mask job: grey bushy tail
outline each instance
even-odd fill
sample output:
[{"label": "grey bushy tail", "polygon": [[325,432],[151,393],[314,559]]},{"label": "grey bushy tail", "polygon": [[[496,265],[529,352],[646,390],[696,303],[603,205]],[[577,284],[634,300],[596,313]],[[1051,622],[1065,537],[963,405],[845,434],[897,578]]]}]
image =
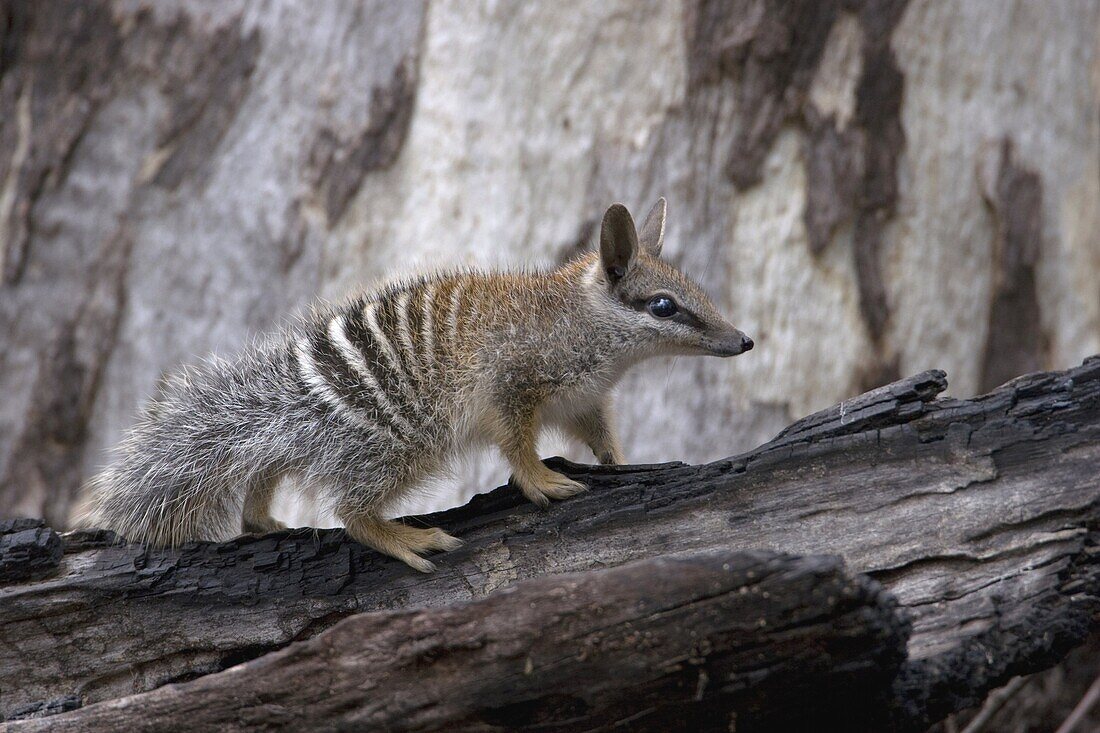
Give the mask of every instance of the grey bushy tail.
[{"label": "grey bushy tail", "polygon": [[289,453],[285,448],[289,436],[280,428],[289,406],[277,404],[286,375],[278,351],[256,347],[234,362],[214,360],[171,378],[160,396],[147,405],[141,419],[117,449],[113,463],[91,481],[92,501],[80,524],[113,530],[127,539],[158,545],[173,545],[190,540],[221,540],[241,532],[242,509],[251,488],[271,474],[274,461],[285,461]]}]

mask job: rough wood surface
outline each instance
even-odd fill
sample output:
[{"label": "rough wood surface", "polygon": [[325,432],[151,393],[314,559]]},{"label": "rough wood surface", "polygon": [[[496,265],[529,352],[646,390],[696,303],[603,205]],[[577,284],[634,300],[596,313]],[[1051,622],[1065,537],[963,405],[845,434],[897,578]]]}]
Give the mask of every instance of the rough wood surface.
[{"label": "rough wood surface", "polygon": [[723,549],[769,549],[804,555],[840,555],[853,572],[868,574],[895,595],[912,628],[905,662],[894,680],[895,715],[912,727],[971,704],[1008,677],[1052,665],[1087,633],[1098,610],[1097,524],[1100,511],[1100,358],[1092,358],[1073,370],[1028,375],[974,400],[934,399],[946,384],[943,372],[927,372],[878,389],[797,422],[770,442],[747,454],[705,465],[595,467],[561,464],[562,469],[592,486],[588,493],[539,512],[506,486],[454,510],[409,521],[437,524],[467,540],[467,547],[439,558],[440,571],[425,577],[346,540],[342,531],[301,531],[165,550],[115,544],[110,536],[88,532],[68,535],[54,576],[0,588],[0,682],[4,715],[111,699],[217,671],[320,633],[351,613],[374,610],[440,606],[482,597],[516,580],[615,565],[644,558]]},{"label": "rough wood surface", "polygon": [[484,599],[442,608],[366,613],[346,619],[317,637],[227,671],[59,716],[15,726],[15,730],[70,731],[176,731],[184,720],[189,731],[339,729],[406,731],[483,730],[589,730],[619,727],[659,731],[764,730],[829,721],[869,725],[890,695],[890,681],[904,658],[906,627],[894,613],[894,601],[866,576],[847,577],[840,560],[724,551],[679,559],[655,558],[616,567],[527,581]]},{"label": "rough wood surface", "polygon": [[59,536],[51,529],[47,528],[41,520],[28,519],[0,520],[0,583],[7,583],[51,576],[62,558],[62,545]]}]

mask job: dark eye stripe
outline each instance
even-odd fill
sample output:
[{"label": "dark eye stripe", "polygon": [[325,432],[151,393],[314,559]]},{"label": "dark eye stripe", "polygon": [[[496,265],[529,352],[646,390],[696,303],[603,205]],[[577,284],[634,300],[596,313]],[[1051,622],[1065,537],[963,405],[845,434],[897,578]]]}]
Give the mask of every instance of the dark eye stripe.
[{"label": "dark eye stripe", "polygon": [[704,324],[702,320],[689,311],[681,308],[678,313],[669,319],[694,328],[703,328]]}]

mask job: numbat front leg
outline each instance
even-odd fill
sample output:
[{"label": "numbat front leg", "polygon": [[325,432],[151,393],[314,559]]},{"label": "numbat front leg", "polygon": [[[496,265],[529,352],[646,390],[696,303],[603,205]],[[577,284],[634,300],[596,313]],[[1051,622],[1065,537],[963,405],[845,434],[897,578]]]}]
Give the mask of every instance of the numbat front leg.
[{"label": "numbat front leg", "polygon": [[526,416],[512,423],[510,428],[505,428],[499,442],[502,453],[513,469],[513,480],[527,499],[542,507],[548,506],[551,499],[562,500],[586,490],[586,486],[546,467],[539,458],[535,449],[535,443],[537,432],[536,422],[532,416]]}]

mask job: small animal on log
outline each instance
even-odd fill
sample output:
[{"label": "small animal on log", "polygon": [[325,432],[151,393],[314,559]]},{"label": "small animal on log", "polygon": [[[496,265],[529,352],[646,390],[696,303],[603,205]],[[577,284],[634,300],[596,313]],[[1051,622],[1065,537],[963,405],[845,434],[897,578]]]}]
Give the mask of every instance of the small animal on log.
[{"label": "small animal on log", "polygon": [[261,533],[285,528],[269,512],[276,485],[289,474],[292,485],[327,504],[355,540],[427,573],[435,568],[426,553],[457,548],[462,541],[437,528],[417,528],[384,518],[388,508],[472,449],[496,445],[511,466],[515,486],[540,507],[586,488],[541,463],[535,448],[543,428],[559,429],[585,443],[602,464],[620,464],[625,460],[614,426],[609,395],[626,370],[646,359],[667,354],[735,356],[753,348],[752,340],[724,318],[699,286],[661,257],[667,206],[662,197],[652,209],[639,232],[624,205],[611,205],[602,219],[598,248],[550,271],[502,272],[464,271],[424,275],[333,306],[318,306],[299,322],[227,359],[214,358],[172,376],[119,447],[112,463],[91,482],[89,508],[80,523],[110,529],[130,540],[170,546],[192,540],[223,540],[240,532]]}]

